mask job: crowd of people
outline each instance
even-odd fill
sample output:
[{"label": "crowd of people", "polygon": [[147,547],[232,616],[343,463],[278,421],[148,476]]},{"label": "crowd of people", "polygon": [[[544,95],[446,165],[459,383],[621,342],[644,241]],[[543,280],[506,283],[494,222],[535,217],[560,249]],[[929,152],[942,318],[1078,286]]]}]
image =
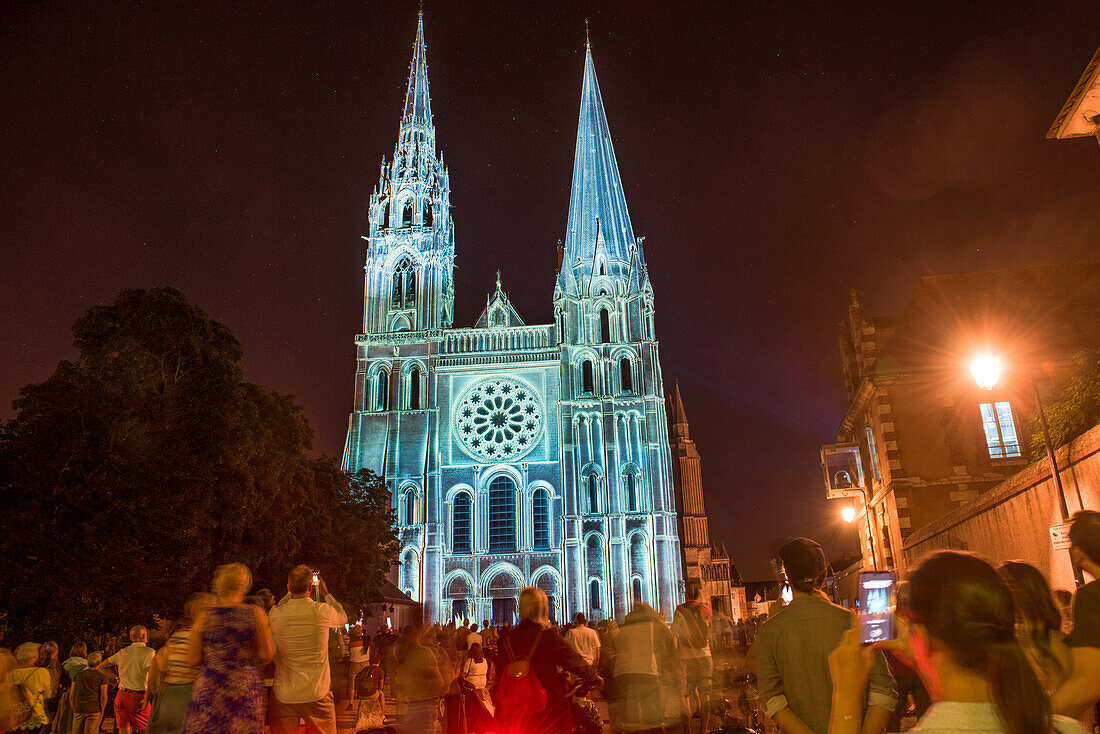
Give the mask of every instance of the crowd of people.
[{"label": "crowd of people", "polygon": [[[1078,588],[1067,615],[1040,570],[1016,560],[996,566],[973,554],[944,551],[929,556],[907,576],[898,592],[897,636],[873,645],[861,644],[852,612],[831,602],[822,591],[829,569],[820,545],[801,537],[782,547],[780,557],[792,594],[791,601],[758,625],[721,625],[702,601],[699,584],[691,582],[670,623],[648,605],[636,602],[623,620],[592,623],[581,614],[563,627],[550,621],[547,596],[535,586],[519,594],[517,625],[467,622],[425,625],[418,608],[400,631],[382,627],[371,637],[353,623],[318,575],[305,565],[290,569],[283,599],[265,590],[248,597],[252,579],[247,567],[231,563],[216,570],[211,592],[193,595],[154,651],[145,626],[131,627],[125,646],[100,638],[97,651],[75,642],[62,662],[57,643],[25,643],[0,653],[6,695],[0,696],[0,732],[97,734],[108,711],[118,732],[158,734],[279,734],[302,731],[336,734],[338,703],[360,734],[541,734],[603,731],[684,733],[736,730],[715,694],[712,650],[727,641],[745,653],[745,664],[755,672],[758,704],[773,726],[794,734],[872,734],[901,731],[903,714],[916,714],[915,733],[982,732],[1001,734],[1078,734],[1092,728],[1092,709],[1100,698],[1100,580]],[[1069,535],[1074,563],[1095,579],[1100,577],[1100,513],[1085,511],[1074,517]],[[606,701],[607,723],[592,700]]]}]

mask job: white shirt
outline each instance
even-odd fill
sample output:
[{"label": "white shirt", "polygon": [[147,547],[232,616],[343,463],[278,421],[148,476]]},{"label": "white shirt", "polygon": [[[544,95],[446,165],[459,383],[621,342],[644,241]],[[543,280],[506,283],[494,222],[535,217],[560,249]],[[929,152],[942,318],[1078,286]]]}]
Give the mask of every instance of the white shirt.
[{"label": "white shirt", "polygon": [[466,636],[467,649],[473,646],[472,645],[476,644],[483,645],[483,640],[482,635],[476,632],[471,632]]},{"label": "white shirt", "polygon": [[[999,715],[996,705],[992,703],[968,702],[940,702],[932,705],[918,723],[909,731],[921,734],[954,734],[958,733],[977,734],[1005,734],[1007,730]],[[1078,721],[1056,715],[1054,722],[1055,731],[1059,734],[1084,734],[1085,730]]]},{"label": "white shirt", "polygon": [[276,651],[274,660],[275,668],[273,693],[280,702],[290,704],[310,703],[321,699],[330,692],[330,675],[328,653],[329,630],[347,624],[347,617],[341,605],[330,594],[322,604],[309,598],[293,598],[285,600],[271,610],[269,615]]},{"label": "white shirt", "polygon": [[485,658],[479,663],[472,658],[468,658],[464,664],[463,671],[466,680],[477,689],[485,689],[487,682],[488,662]]},{"label": "white shirt", "polygon": [[565,640],[576,653],[589,665],[594,665],[598,656],[600,648],[600,640],[597,632],[586,626],[577,626],[572,628],[566,633]]},{"label": "white shirt", "polygon": [[147,677],[150,664],[156,652],[141,642],[135,642],[111,656],[107,662],[116,666],[118,670],[120,688],[135,691],[146,691]]}]

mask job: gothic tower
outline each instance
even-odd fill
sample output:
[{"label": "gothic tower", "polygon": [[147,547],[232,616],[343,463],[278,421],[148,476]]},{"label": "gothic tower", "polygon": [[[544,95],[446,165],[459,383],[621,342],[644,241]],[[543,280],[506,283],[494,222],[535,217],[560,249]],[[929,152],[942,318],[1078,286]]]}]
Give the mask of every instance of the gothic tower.
[{"label": "gothic tower", "polygon": [[388,164],[383,157],[378,185],[371,196],[369,208],[369,229],[364,294],[364,334],[447,328],[453,319],[454,231],[449,209],[449,175],[441,154],[437,156],[428,84],[422,13],[419,19],[409,76],[405,105],[392,161]]}]

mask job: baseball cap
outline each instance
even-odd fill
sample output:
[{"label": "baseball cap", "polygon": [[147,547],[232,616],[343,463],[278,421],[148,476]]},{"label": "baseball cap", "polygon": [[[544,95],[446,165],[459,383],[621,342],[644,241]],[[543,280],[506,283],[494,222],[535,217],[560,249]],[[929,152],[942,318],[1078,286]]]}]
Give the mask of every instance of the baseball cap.
[{"label": "baseball cap", "polygon": [[779,553],[788,581],[792,586],[813,585],[822,577],[828,566],[828,562],[824,551],[818,543],[808,538],[800,537],[789,542],[782,547]]}]

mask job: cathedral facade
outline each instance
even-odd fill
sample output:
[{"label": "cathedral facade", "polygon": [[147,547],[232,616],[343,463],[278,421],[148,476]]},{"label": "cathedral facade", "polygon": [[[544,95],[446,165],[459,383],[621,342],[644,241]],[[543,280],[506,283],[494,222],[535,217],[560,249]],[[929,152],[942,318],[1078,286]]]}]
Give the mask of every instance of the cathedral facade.
[{"label": "cathedral facade", "polygon": [[580,611],[595,619],[623,616],[635,599],[649,603],[669,617],[683,596],[681,559],[664,393],[654,326],[654,299],[640,240],[634,237],[591,56],[586,48],[570,207],[552,293],[554,323],[529,325],[513,307],[499,280],[473,327],[454,326],[455,233],[449,205],[449,173],[435,145],[422,16],[417,31],[403,115],[392,160],[382,160],[379,183],[370,200],[365,269],[363,330],[357,337],[355,393],[343,460],[345,472],[368,468],[383,476],[391,488],[400,545],[397,586],[424,606],[427,621],[445,621],[455,617],[498,623],[514,621],[518,591],[529,584],[542,588],[551,600],[551,616],[561,621]]}]

